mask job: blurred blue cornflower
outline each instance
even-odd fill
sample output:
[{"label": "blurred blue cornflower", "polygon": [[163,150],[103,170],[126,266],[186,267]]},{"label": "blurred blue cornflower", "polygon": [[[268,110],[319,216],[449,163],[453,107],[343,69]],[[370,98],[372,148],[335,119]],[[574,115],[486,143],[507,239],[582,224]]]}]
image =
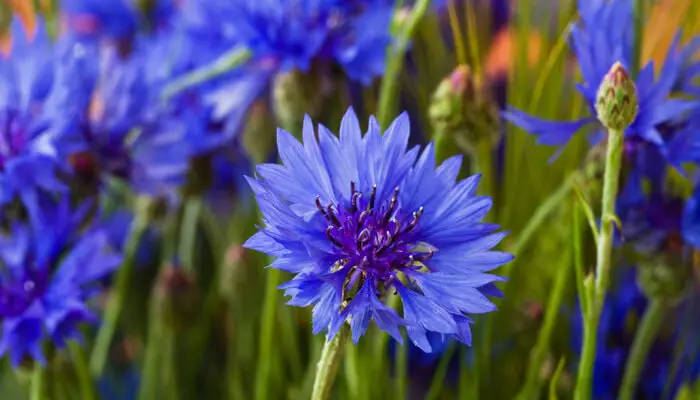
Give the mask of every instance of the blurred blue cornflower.
[{"label": "blurred blue cornflower", "polygon": [[47,340],[60,348],[70,339],[82,339],[78,328],[81,323],[94,321],[95,317],[88,308],[86,301],[100,292],[94,284],[120,264],[121,258],[110,250],[106,233],[96,226],[82,229],[89,207],[71,208],[67,197],[57,202],[51,200],[41,201],[35,196],[26,203],[30,218],[28,223],[11,222],[9,232],[0,236],[0,261],[2,268],[0,279],[0,316],[2,320],[2,335],[0,339],[0,355],[9,354],[12,365],[16,368],[26,356],[43,363],[42,345]]},{"label": "blurred blue cornflower", "polygon": [[55,156],[55,150],[51,144],[47,131],[51,124],[46,117],[45,102],[54,89],[54,70],[56,62],[55,52],[42,22],[38,20],[36,31],[32,37],[25,32],[19,19],[15,18],[11,24],[12,44],[11,53],[6,57],[0,56],[0,204],[7,203],[16,195],[39,188],[50,191],[59,191],[65,188],[55,174],[60,167]]},{"label": "blurred blue cornflower", "polygon": [[124,58],[113,47],[88,44],[66,38],[64,68],[61,74],[61,90],[52,100],[53,112],[65,123],[55,128],[54,141],[57,149],[61,155],[69,157],[78,175],[97,176],[100,184],[110,177],[127,181],[136,193],[175,200],[185,180],[191,158],[220,144],[223,136],[211,134],[208,119],[211,109],[203,105],[197,92],[188,91],[167,102],[161,98],[162,90],[174,71],[180,69],[180,60],[187,60],[188,54],[178,51],[178,35],[156,35],[138,38],[130,55]]},{"label": "blurred blue cornflower", "polygon": [[[504,116],[510,122],[538,137],[538,143],[556,146],[564,146],[576,132],[585,126],[595,123],[597,132],[593,136],[593,140],[597,142],[603,135],[602,127],[597,122],[594,109],[597,91],[605,75],[616,61],[628,67],[635,62],[632,58],[634,35],[632,0],[590,1],[581,0],[578,5],[582,21],[571,26],[571,43],[583,77],[583,83],[576,86],[578,91],[584,96],[592,115],[575,121],[563,122],[542,120],[510,107],[505,111]],[[669,97],[677,82],[684,63],[683,54],[678,52],[678,35],[669,47],[663,67],[656,79],[654,75],[654,66],[651,62],[641,69],[636,79],[636,83],[639,106],[637,117],[624,133],[628,141],[637,141],[652,145],[665,156],[668,161],[675,165],[674,154],[668,152],[668,148],[677,148],[676,137],[660,132],[660,127],[665,124],[677,123],[678,119],[689,111],[697,108],[698,102],[694,100]]]},{"label": "blurred blue cornflower", "polygon": [[[425,333],[438,332],[467,344],[471,343],[470,318],[464,314],[491,312],[496,308],[485,295],[501,295],[494,283],[500,277],[486,273],[513,259],[512,255],[491,250],[506,233],[494,233],[499,226],[480,222],[491,207],[491,198],[474,195],[479,175],[455,183],[462,157],[451,157],[436,169],[433,144],[429,144],[420,155],[418,146],[407,150],[410,128],[407,114],[400,115],[382,136],[376,119],[371,118],[364,138],[354,111],[348,110],[341,123],[339,139],[323,126],[319,126],[317,141],[310,117],[304,121],[302,146],[288,131],[278,130],[278,149],[283,165],[263,164],[257,167],[258,178],[248,178],[262,212],[264,226],[244,246],[276,257],[271,267],[294,273],[296,277],[281,286],[291,298],[289,305],[313,306],[313,332],[327,330],[332,338],[347,319],[351,323],[353,340],[357,342],[373,318],[377,326],[401,342],[399,326],[405,326],[411,341],[427,353],[432,350]],[[383,302],[391,295],[398,295],[403,305],[403,318]]]},{"label": "blurred blue cornflower", "polygon": [[364,1],[312,0],[284,1],[270,0],[195,0],[187,3],[183,13],[193,31],[208,38],[211,44],[221,43],[222,48],[241,46],[248,48],[253,54],[253,63],[274,71],[286,72],[291,69],[308,70],[314,61],[332,61],[340,64],[351,79],[367,83],[383,73],[385,50],[391,40],[389,29],[392,12],[392,2],[383,0]]},{"label": "blurred blue cornflower", "polygon": [[106,38],[118,42],[129,41],[135,37],[141,25],[145,25],[152,30],[166,26],[175,13],[177,0],[155,0],[144,2],[145,7],[140,10],[136,1],[128,0],[64,0],[60,2],[61,11],[66,27],[70,33],[82,39],[97,39]]},{"label": "blurred blue cornflower", "polygon": [[[600,400],[616,399],[640,319],[648,305],[648,301],[636,282],[637,268],[626,267],[618,271],[616,288],[607,295],[598,327],[597,350],[593,374],[593,397]],[[650,399],[673,398],[683,381],[692,381],[700,375],[700,354],[693,354],[677,346],[684,330],[670,328],[662,331],[651,347],[641,372],[636,398]],[[583,327],[580,307],[574,317],[571,329],[573,337],[573,348],[579,352],[581,348]],[[684,318],[688,304],[669,309],[669,318],[677,317]],[[668,324],[667,327],[685,327],[685,325]]]}]

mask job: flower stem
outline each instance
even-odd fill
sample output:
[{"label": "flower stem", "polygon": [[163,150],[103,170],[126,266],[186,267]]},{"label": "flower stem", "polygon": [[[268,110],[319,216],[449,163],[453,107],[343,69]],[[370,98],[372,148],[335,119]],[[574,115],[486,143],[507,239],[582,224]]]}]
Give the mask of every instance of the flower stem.
[{"label": "flower stem", "polygon": [[90,374],[84,349],[79,342],[71,341],[67,344],[72,355],[82,400],[93,400],[97,399],[94,383]]},{"label": "flower stem", "polygon": [[662,300],[657,299],[653,299],[646,310],[639,329],[638,329],[633,342],[630,355],[627,360],[619,396],[619,400],[629,400],[633,398],[639,379],[641,371],[645,364],[645,360],[652,344],[656,338],[664,319],[665,313],[668,310]]},{"label": "flower stem", "polygon": [[102,372],[107,361],[112,340],[116,331],[120,315],[125,301],[129,283],[134,265],[135,259],[139,244],[148,225],[148,216],[147,211],[138,213],[132,222],[126,245],[124,251],[123,261],[121,267],[116,274],[116,283],[112,293],[108,298],[105,310],[104,320],[97,334],[94,347],[90,359],[90,370],[94,376],[101,376]]},{"label": "flower stem", "polygon": [[33,372],[31,378],[30,396],[30,400],[42,400],[46,398],[45,393],[45,378],[46,372],[45,368],[40,365],[37,362],[34,366]]},{"label": "flower stem", "polygon": [[340,365],[345,344],[350,334],[350,330],[346,323],[337,334],[325,343],[317,366],[317,370],[312,393],[311,400],[324,400],[329,399],[334,380]]},{"label": "flower stem", "polygon": [[527,376],[526,381],[517,398],[523,400],[539,398],[541,387],[542,382],[540,377],[541,373],[541,367],[549,350],[550,342],[560,311],[561,304],[565,295],[571,269],[571,255],[573,248],[569,247],[565,253],[556,275],[554,284],[547,303],[545,310],[544,322],[539,332],[536,345],[533,349],[527,370]]},{"label": "flower stem", "polygon": [[195,70],[176,80],[171,83],[163,89],[162,98],[166,101],[175,95],[189,88],[203,83],[216,78],[226,73],[231,71],[247,62],[251,57],[252,54],[250,50],[244,47],[234,47],[209,64]]},{"label": "flower stem", "polygon": [[277,301],[278,297],[277,290],[281,277],[281,271],[273,268],[267,270],[267,275],[261,322],[261,335],[259,345],[259,350],[257,364],[255,387],[255,399],[262,400],[267,399],[269,382],[270,368],[273,361],[271,358],[275,328],[275,318],[277,307]]},{"label": "flower stem", "polygon": [[603,189],[601,227],[597,243],[597,256],[595,284],[592,290],[592,297],[588,299],[592,306],[584,320],[584,337],[581,362],[579,366],[575,396],[576,400],[586,400],[591,398],[592,377],[596,351],[596,339],[598,324],[608,285],[609,273],[611,262],[614,233],[614,218],[616,198],[619,186],[619,179],[623,149],[624,130],[609,129]]},{"label": "flower stem", "polygon": [[395,113],[396,99],[398,95],[399,78],[403,65],[405,54],[413,34],[422,18],[426,13],[432,0],[419,0],[413,8],[410,14],[395,39],[395,44],[387,49],[387,55],[386,68],[380,90],[378,111],[377,112],[380,125],[383,129],[387,129]]},{"label": "flower stem", "polygon": [[[401,345],[397,343],[395,350],[396,375],[395,380],[395,399],[406,399],[407,373],[408,344]],[[406,343],[405,333],[403,336],[404,343]]]}]

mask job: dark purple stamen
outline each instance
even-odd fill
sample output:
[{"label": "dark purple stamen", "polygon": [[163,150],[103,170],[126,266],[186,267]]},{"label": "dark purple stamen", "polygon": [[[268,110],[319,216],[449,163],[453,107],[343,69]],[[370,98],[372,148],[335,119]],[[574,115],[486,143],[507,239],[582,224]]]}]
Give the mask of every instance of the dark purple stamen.
[{"label": "dark purple stamen", "polygon": [[377,185],[372,185],[369,196],[365,197],[357,189],[355,183],[351,181],[350,190],[351,194],[349,204],[329,204],[324,207],[319,197],[316,198],[316,206],[327,224],[325,234],[334,247],[332,251],[339,257],[333,268],[333,272],[345,269],[347,274],[343,290],[350,293],[359,281],[371,280],[375,286],[375,290],[385,291],[397,279],[397,273],[405,272],[409,269],[416,271],[424,267],[423,263],[429,260],[434,255],[434,249],[426,252],[414,250],[417,243],[407,234],[416,228],[423,213],[422,207],[413,212],[403,212],[399,204],[399,187],[395,188],[390,199],[382,204],[377,204]]}]

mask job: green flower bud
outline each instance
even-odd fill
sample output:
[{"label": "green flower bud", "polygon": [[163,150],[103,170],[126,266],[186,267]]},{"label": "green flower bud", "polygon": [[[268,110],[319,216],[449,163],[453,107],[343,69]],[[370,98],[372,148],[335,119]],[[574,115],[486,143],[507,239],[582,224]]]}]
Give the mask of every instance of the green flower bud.
[{"label": "green flower bud", "polygon": [[634,122],[638,111],[638,100],[636,87],[634,82],[630,77],[628,73],[621,63],[616,62],[605,76],[598,89],[595,109],[599,120],[607,129],[623,130]]},{"label": "green flower bud", "polygon": [[173,329],[179,329],[193,320],[197,314],[198,302],[198,287],[195,278],[190,274],[182,269],[175,266],[167,266],[161,272],[157,280],[156,284],[154,300],[159,311],[159,314],[167,326]]},{"label": "green flower bud", "polygon": [[638,282],[642,290],[648,298],[655,299],[661,299],[671,304],[675,304],[683,299],[692,280],[692,269],[691,264],[681,251],[664,251],[650,256],[639,262]]},{"label": "green flower bud", "polygon": [[486,146],[493,147],[500,139],[499,119],[497,106],[492,100],[489,94],[489,87],[474,76],[468,66],[460,65],[447,77],[439,84],[433,95],[429,110],[429,116],[435,135],[443,135],[453,138],[473,150]]},{"label": "green flower bud", "polygon": [[309,112],[309,99],[305,94],[308,86],[306,77],[299,70],[293,70],[285,73],[280,73],[275,76],[272,89],[273,105],[274,112],[280,126],[284,129],[300,137],[302,123],[304,115]]},{"label": "green flower bud", "polygon": [[253,104],[249,110],[246,124],[242,136],[242,145],[246,152],[255,163],[258,164],[265,162],[274,151],[276,144],[276,128],[275,123],[270,116],[269,110],[265,102],[260,101]]}]

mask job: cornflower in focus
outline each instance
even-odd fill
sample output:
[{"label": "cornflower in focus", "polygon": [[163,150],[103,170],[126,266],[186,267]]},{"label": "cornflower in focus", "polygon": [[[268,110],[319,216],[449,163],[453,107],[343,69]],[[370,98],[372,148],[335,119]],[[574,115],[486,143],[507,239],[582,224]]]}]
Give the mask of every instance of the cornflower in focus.
[{"label": "cornflower in focus", "polygon": [[84,206],[72,210],[67,197],[58,202],[40,201],[35,196],[32,201],[28,201],[29,222],[11,222],[9,231],[0,237],[0,262],[3,266],[0,282],[0,316],[3,322],[0,343],[0,355],[8,354],[13,367],[17,367],[26,357],[45,363],[42,347],[47,340],[60,349],[69,339],[81,339],[79,324],[96,321],[85,301],[99,293],[99,287],[93,285],[119,265],[121,258],[110,251],[107,234],[95,225],[82,230],[89,207]]},{"label": "cornflower in focus", "polygon": [[[471,345],[470,318],[465,314],[484,313],[496,310],[486,295],[501,295],[494,284],[500,277],[486,273],[511,260],[512,255],[491,250],[506,234],[495,232],[499,226],[480,222],[491,207],[491,198],[474,195],[479,175],[455,183],[462,157],[451,157],[436,169],[433,145],[429,144],[420,155],[418,147],[408,150],[409,118],[403,113],[382,135],[375,119],[370,119],[368,132],[363,136],[354,111],[349,110],[342,120],[339,139],[321,125],[317,141],[310,117],[305,119],[302,146],[285,130],[278,130],[278,149],[283,165],[263,164],[257,167],[258,177],[249,179],[262,213],[265,226],[246,243],[246,247],[277,257],[271,267],[294,273],[294,278],[281,286],[291,298],[289,305],[313,306],[313,332],[328,330],[329,338],[334,336],[346,321],[350,321],[353,339],[357,343],[373,318],[377,326],[401,342],[399,326],[405,326],[411,341],[427,353],[432,350],[425,333],[437,332]],[[404,305],[402,318],[383,302],[397,294]]]}]

